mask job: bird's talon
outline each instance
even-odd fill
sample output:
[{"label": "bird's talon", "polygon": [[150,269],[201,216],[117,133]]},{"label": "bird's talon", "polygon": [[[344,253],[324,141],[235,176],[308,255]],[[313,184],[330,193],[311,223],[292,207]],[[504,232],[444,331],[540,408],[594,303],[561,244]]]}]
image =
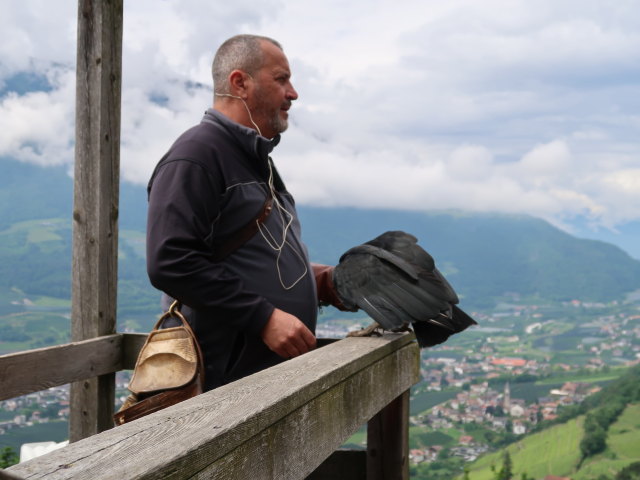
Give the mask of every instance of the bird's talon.
[{"label": "bird's talon", "polygon": [[365,328],[356,331],[348,332],[347,337],[361,337],[374,336],[372,335],[378,336],[382,336],[381,328],[379,324],[373,322],[373,324]]}]

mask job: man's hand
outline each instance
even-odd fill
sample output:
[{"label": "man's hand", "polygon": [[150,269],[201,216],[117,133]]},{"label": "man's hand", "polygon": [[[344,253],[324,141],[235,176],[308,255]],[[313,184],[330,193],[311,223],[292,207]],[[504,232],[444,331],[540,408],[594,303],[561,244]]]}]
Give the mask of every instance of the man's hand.
[{"label": "man's hand", "polygon": [[270,349],[283,358],[291,358],[308,352],[316,347],[316,338],[312,333],[297,317],[276,308],[261,332],[262,339]]},{"label": "man's hand", "polygon": [[317,295],[320,306],[327,305],[331,305],[342,311],[349,311],[354,312],[358,310],[357,305],[351,305],[347,307],[339,295],[333,280],[333,272],[335,267],[327,265],[314,263],[312,261],[311,265],[315,277],[317,289]]}]

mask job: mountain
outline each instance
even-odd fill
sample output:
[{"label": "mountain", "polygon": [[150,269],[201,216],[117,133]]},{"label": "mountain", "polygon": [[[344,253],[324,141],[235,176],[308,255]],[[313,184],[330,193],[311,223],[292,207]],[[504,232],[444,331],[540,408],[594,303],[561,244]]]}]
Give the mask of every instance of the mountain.
[{"label": "mountain", "polygon": [[637,289],[640,281],[640,263],[616,246],[596,240],[577,239],[540,219],[524,215],[488,214],[457,212],[408,212],[347,209],[324,209],[307,207],[300,209],[305,238],[311,249],[312,257],[328,263],[336,262],[341,252],[354,245],[366,241],[387,230],[402,229],[415,235],[423,247],[433,255],[438,266],[465,300],[477,306],[489,306],[494,298],[512,292],[520,295],[537,296],[552,300],[590,299],[596,301],[612,300]]},{"label": "mountain", "polygon": [[[2,174],[0,178],[0,314],[23,310],[15,304],[23,303],[25,297],[50,297],[69,299],[71,295],[71,216],[73,201],[73,181],[65,167],[41,167],[1,158]],[[144,255],[144,233],[146,217],[146,193],[144,188],[122,182],[120,194],[121,204],[119,230],[119,279],[118,304],[119,316],[148,316],[150,309],[159,308],[159,294],[150,285],[147,279]]]},{"label": "mountain", "polygon": [[[0,231],[19,221],[49,218],[71,218],[73,202],[73,181],[66,166],[50,166],[44,167],[18,162],[6,157],[0,157],[0,166],[2,173],[0,177]],[[146,192],[144,187],[121,181],[120,190],[120,214],[119,225],[120,229],[144,230],[146,219]]]},{"label": "mountain", "polygon": [[[460,212],[422,212],[298,206],[305,237],[313,261],[334,264],[345,250],[370,239],[387,230],[404,230],[417,236],[420,244],[435,257],[438,266],[459,293],[466,308],[491,308],[500,297],[511,294],[559,301],[576,299],[604,302],[622,298],[640,286],[640,261],[635,260],[618,247],[601,241],[575,238],[542,220],[525,215],[483,214]],[[70,292],[72,181],[65,167],[40,167],[21,163],[0,158],[3,174],[0,178],[0,289],[16,288],[30,294],[69,298]],[[144,262],[144,233],[146,212],[146,195],[144,187],[123,183],[121,187],[120,223],[120,276],[119,305],[124,311],[143,312],[151,304],[157,304],[157,293],[147,283]]]}]

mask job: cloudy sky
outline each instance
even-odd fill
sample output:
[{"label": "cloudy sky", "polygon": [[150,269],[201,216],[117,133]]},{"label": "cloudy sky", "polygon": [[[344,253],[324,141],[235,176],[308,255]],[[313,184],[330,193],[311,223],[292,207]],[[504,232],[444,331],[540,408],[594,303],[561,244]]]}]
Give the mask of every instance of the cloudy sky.
[{"label": "cloudy sky", "polygon": [[[216,47],[236,32],[270,35],[282,42],[293,71],[293,82],[300,95],[291,112],[291,124],[274,156],[287,185],[301,204],[420,209],[455,209],[528,213],[568,227],[575,221],[611,230],[640,221],[640,4],[635,0],[393,0],[309,1],[125,0],[123,49],[122,176],[129,182],[146,183],[153,166],[179,133],[198,121],[211,102],[210,64]],[[76,0],[0,0],[0,156],[41,164],[72,164],[73,154],[76,33]]]}]

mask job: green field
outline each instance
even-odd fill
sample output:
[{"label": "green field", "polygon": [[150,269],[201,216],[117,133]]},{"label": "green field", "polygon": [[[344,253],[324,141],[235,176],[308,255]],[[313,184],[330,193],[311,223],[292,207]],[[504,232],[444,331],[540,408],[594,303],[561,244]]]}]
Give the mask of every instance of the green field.
[{"label": "green field", "polygon": [[618,458],[628,460],[637,460],[640,455],[640,405],[636,404],[627,407],[616,423],[611,426],[609,430],[609,446],[616,454]]},{"label": "green field", "polygon": [[626,372],[626,368],[613,368],[606,372],[590,372],[582,374],[566,375],[561,376],[555,375],[552,377],[535,382],[539,385],[563,383],[568,382],[578,382],[585,383],[606,382],[617,379]]},{"label": "green field", "polygon": [[417,415],[427,411],[428,410],[437,405],[456,397],[454,396],[462,390],[458,388],[452,389],[454,388],[439,392],[435,391],[421,391],[417,393],[413,393],[412,396],[410,406],[410,415]]},{"label": "green field", "polygon": [[[580,457],[579,444],[583,434],[582,426],[583,417],[576,420],[572,420],[563,425],[559,425],[539,433],[529,436],[518,442],[507,447],[513,461],[515,478],[519,478],[523,471],[535,478],[543,478],[547,475],[561,475],[572,470],[578,462]],[[502,464],[503,450],[484,456],[472,464],[469,471],[469,480],[493,480],[494,474],[491,470],[492,464],[498,471]]]},{"label": "green field", "polygon": [[[423,448],[435,445],[440,445],[449,446],[455,444],[456,439],[463,433],[454,429],[444,432],[428,430],[424,427],[414,426],[409,427],[409,448]],[[345,442],[344,446],[348,448],[366,448],[367,440],[367,433],[366,426],[363,426]]]},{"label": "green field", "polygon": [[[574,480],[592,480],[604,474],[611,478],[624,467],[634,462],[640,461],[640,404],[634,404],[627,407],[621,416],[609,429],[607,442],[608,446],[605,452],[589,459],[583,463],[577,472],[576,468],[580,461],[580,450],[579,445],[583,435],[582,423],[585,417],[580,417],[564,424],[555,426],[541,432],[526,437],[521,441],[507,447],[513,463],[514,478],[519,478],[523,472],[535,478],[543,478],[547,475],[569,476]],[[491,470],[492,464],[498,471],[502,465],[503,450],[484,456],[470,466],[469,480],[493,480],[495,474]]]},{"label": "green field", "polygon": [[16,428],[12,429],[5,434],[0,436],[0,448],[11,447],[18,453],[22,444],[27,443],[42,442],[49,441],[60,442],[68,439],[68,421],[52,421],[48,423],[38,424],[21,428]]},{"label": "green field", "polygon": [[0,355],[20,351],[33,349],[66,343],[70,341],[70,320],[65,314],[53,312],[35,310],[0,316]]},{"label": "green field", "polygon": [[353,435],[344,443],[343,447],[348,448],[352,448],[356,449],[361,448],[366,449],[367,441],[367,429],[366,425],[364,425]]},{"label": "green field", "polygon": [[446,446],[453,446],[464,432],[452,429],[448,432],[427,430],[423,427],[410,427],[409,432],[409,446],[411,449],[416,448],[424,448],[437,445]]},{"label": "green field", "polygon": [[57,219],[35,220],[31,220],[19,222],[14,224],[6,230],[0,232],[0,235],[10,235],[23,233],[29,243],[36,243],[52,241],[60,241],[64,238],[58,233],[60,229],[69,228],[71,222],[67,219]]},{"label": "green field", "polygon": [[610,427],[607,441],[608,447],[605,452],[585,462],[580,471],[573,476],[574,480],[589,480],[597,477],[602,474],[612,477],[624,467],[631,463],[640,461],[640,404],[635,404],[627,407],[618,420]]}]

